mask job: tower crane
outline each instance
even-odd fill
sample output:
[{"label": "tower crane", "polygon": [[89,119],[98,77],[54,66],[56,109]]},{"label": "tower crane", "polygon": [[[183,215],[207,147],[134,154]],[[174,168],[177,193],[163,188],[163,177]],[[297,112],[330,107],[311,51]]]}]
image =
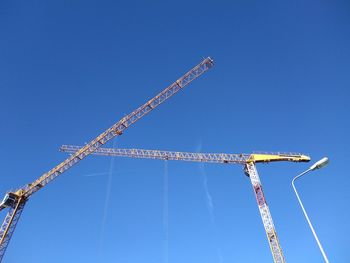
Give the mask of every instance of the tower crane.
[{"label": "tower crane", "polygon": [[[100,148],[93,153],[94,155],[113,156],[153,159],[187,161],[212,163],[235,164],[239,164],[244,165],[244,170],[246,174],[250,179],[254,192],[269,244],[273,258],[275,263],[284,263],[285,261],[283,254],[268,206],[262,189],[262,185],[256,168],[256,163],[264,163],[284,161],[297,162],[307,162],[311,160],[309,156],[297,153],[264,153],[242,154],[212,153],[203,153],[181,152],[155,150],[135,149],[102,148]],[[80,150],[82,146],[63,145],[60,149],[61,151],[74,154]]]},{"label": "tower crane", "polygon": [[153,98],[120,120],[88,143],[62,162],[41,176],[33,182],[26,185],[14,191],[7,192],[3,200],[0,204],[0,211],[7,208],[8,212],[0,228],[0,262],[1,262],[12,235],[19,220],[21,214],[27,201],[31,196],[33,194],[51,182],[70,168],[98,149],[100,147],[113,138],[122,134],[126,129],[146,115],[187,85],[212,67],[214,64],[212,59],[208,57],[201,62],[176,81]]}]

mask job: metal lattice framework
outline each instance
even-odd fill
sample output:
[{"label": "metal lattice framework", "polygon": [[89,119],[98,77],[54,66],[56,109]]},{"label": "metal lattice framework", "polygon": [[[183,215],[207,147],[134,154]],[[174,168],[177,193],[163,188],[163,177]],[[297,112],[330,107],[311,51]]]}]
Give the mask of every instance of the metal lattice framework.
[{"label": "metal lattice framework", "polygon": [[[255,195],[262,220],[268,240],[272,255],[275,263],[284,263],[285,261],[269,209],[262,189],[262,185],[254,163],[283,161],[300,162],[308,162],[311,158],[303,154],[291,153],[266,153],[244,154],[209,153],[202,153],[180,152],[155,150],[135,149],[102,148],[100,148],[93,153],[95,155],[124,157],[153,159],[170,160],[215,163],[222,163],[227,164],[232,163],[244,165],[246,174],[249,176]],[[63,145],[60,149],[61,151],[73,154],[81,149],[81,146]]]},{"label": "metal lattice framework", "polygon": [[[269,153],[266,152],[249,154],[241,153],[243,154],[214,153],[208,153],[169,151],[158,150],[140,149],[132,148],[134,149],[122,148],[104,148],[102,147],[93,152],[93,155],[110,156],[153,159],[170,160],[176,160],[197,162],[216,163],[227,163],[246,164],[247,162],[262,163],[281,161],[289,161],[293,162],[310,161],[309,157],[300,153],[285,153],[281,152]],[[60,151],[73,154],[80,150],[84,146],[66,145],[61,145]]]},{"label": "metal lattice framework", "polygon": [[[197,162],[224,163],[235,163],[244,164],[251,156],[247,154],[236,154],[214,153],[202,153],[182,152],[166,151],[156,150],[134,149],[107,148],[100,148],[93,153],[94,155],[111,156],[127,157],[136,158],[159,159],[164,160],[177,160]],[[69,153],[74,153],[81,149],[81,146],[63,145],[60,149],[61,151]]]},{"label": "metal lattice framework", "polygon": [[[6,208],[10,208],[5,218],[0,230],[0,262],[1,262],[11,237],[24,207],[25,203],[31,195],[52,181],[70,168],[95,151],[107,142],[116,136],[121,135],[125,130],[175,94],[180,90],[211,68],[214,64],[212,59],[208,57],[156,96],[123,118],[87,144],[51,170],[45,173],[33,182],[13,192],[8,192],[0,206],[0,211]],[[12,198],[8,198],[10,194]]]},{"label": "metal lattice framework", "polygon": [[262,189],[262,185],[254,162],[249,162],[245,164],[245,171],[249,176],[254,192],[258,206],[265,230],[269,244],[273,258],[275,263],[284,263],[285,261],[281,247],[277,235],[269,209]]},{"label": "metal lattice framework", "polygon": [[19,201],[15,203],[13,207],[10,207],[10,209],[0,229],[0,242],[1,246],[0,247],[0,263],[6,250],[8,244],[16,227],[21,214],[24,208],[26,201],[24,200],[19,200]]},{"label": "metal lattice framework", "polygon": [[118,122],[101,134],[70,157],[48,172],[44,174],[25,189],[24,197],[27,197],[51,181],[84,158],[113,138],[118,135],[121,135],[125,129],[126,129],[164,102],[203,73],[212,67],[213,61],[209,58],[207,58],[198,65],[156,96],[134,111],[123,118]]}]

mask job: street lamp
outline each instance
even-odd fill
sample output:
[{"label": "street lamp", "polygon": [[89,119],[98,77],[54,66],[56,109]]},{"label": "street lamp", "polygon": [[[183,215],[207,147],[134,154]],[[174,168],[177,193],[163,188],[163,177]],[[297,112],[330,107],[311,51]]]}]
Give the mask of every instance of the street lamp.
[{"label": "street lamp", "polygon": [[315,231],[308,216],[297,191],[294,184],[295,180],[299,178],[309,172],[314,170],[319,169],[323,167],[328,164],[329,161],[327,157],[325,157],[323,158],[311,166],[306,170],[295,177],[292,181],[292,186],[296,195],[300,205],[302,209],[307,221],[315,238],[321,252],[326,263],[329,263],[328,259],[319,240]]}]

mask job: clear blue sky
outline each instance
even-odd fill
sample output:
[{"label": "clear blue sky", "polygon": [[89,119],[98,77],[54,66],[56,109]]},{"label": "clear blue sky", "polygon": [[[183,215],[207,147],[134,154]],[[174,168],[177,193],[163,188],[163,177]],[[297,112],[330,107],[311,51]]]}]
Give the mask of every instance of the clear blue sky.
[{"label": "clear blue sky", "polygon": [[[330,164],[297,182],[297,187],[331,262],[349,262],[350,227],[348,157],[349,139],[350,2],[344,1],[231,1],[5,1],[0,3],[0,133],[2,140],[0,193],[16,188],[32,181],[64,159],[65,155],[57,151],[61,144],[84,144],[163,89],[208,55],[215,60],[215,67],[131,128],[109,145],[167,150],[242,153],[257,151],[290,151],[308,153],[314,161],[329,155]],[[89,157],[30,198],[7,251],[4,262],[54,263],[59,262],[184,263],[273,262],[249,179],[244,175],[241,166],[157,161],[100,157]],[[291,179],[310,164],[276,163],[258,167],[268,202],[287,262],[322,262],[322,258],[291,188]],[[168,203],[164,198],[164,175],[168,175]]]}]

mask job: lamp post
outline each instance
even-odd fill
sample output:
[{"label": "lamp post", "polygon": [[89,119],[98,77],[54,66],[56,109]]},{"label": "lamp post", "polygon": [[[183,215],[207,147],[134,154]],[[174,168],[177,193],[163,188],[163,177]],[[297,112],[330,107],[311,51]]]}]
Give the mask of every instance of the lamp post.
[{"label": "lamp post", "polygon": [[329,161],[327,157],[325,157],[323,158],[311,166],[306,170],[295,177],[292,181],[292,186],[293,188],[300,205],[307,221],[315,238],[319,248],[326,263],[329,263],[328,259],[324,250],[320,242],[314,229],[308,216],[304,207],[297,191],[294,184],[295,180],[299,178],[309,172],[314,170],[319,169],[323,167],[328,164]]}]

